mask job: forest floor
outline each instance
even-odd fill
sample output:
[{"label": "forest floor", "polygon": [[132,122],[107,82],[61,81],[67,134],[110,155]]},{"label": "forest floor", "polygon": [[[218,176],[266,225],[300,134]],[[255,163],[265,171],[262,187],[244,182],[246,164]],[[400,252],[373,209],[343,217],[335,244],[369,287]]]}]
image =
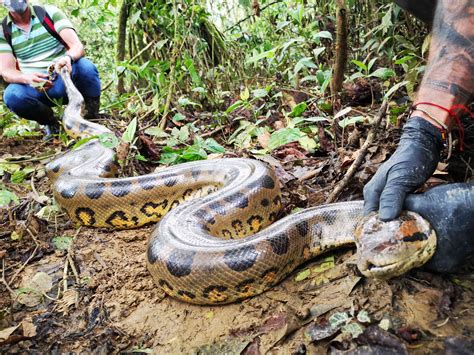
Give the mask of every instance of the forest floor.
[{"label": "forest floor", "polygon": [[[152,227],[135,230],[113,231],[85,228],[75,229],[64,214],[50,221],[35,216],[41,206],[41,195],[52,196],[48,180],[40,170],[46,159],[28,163],[38,169],[33,180],[35,189],[17,184],[4,184],[16,192],[21,199],[20,206],[0,212],[0,257],[2,269],[0,291],[0,352],[5,353],[30,352],[92,352],[96,353],[127,352],[225,354],[306,354],[344,353],[357,354],[430,354],[435,353],[466,354],[474,352],[474,273],[470,267],[462,273],[445,277],[418,270],[389,281],[368,280],[360,276],[355,265],[355,249],[350,248],[326,254],[297,269],[283,282],[262,295],[234,304],[223,306],[199,306],[182,303],[166,296],[152,281],[145,264],[146,243]],[[298,207],[312,206],[323,203],[352,161],[360,144],[357,138],[352,144],[317,156],[307,154],[293,143],[279,148],[263,160],[274,166],[282,183],[286,212]],[[376,143],[369,151],[363,164],[340,197],[340,201],[361,199],[362,185],[395,148],[399,129],[391,128],[380,133]],[[1,157],[20,160],[59,152],[63,148],[59,142],[43,144],[39,138],[21,139],[2,139],[0,146]],[[246,156],[246,152],[237,152],[237,156]]]}]

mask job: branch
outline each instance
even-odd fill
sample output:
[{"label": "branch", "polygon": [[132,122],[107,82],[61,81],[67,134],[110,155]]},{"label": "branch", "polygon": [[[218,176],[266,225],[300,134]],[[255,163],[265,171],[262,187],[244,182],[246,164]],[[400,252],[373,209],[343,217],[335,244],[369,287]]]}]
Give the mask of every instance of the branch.
[{"label": "branch", "polygon": [[333,191],[326,200],[325,203],[331,203],[335,201],[341,192],[347,185],[361,165],[367,153],[368,148],[371,146],[376,136],[377,131],[381,121],[385,117],[388,105],[388,101],[384,101],[381,106],[374,123],[370,131],[367,136],[367,138],[362,146],[359,150],[356,158],[350,167],[347,171],[343,179],[338,182]]},{"label": "branch", "polygon": [[[226,29],[223,31],[224,33],[229,31],[234,28],[238,26],[242,23],[248,20],[254,16],[254,14],[252,14],[248,16],[239,21],[230,27]],[[279,0],[275,1],[266,5],[260,9],[260,13],[267,8],[275,4],[280,3],[285,1],[283,0]]]}]

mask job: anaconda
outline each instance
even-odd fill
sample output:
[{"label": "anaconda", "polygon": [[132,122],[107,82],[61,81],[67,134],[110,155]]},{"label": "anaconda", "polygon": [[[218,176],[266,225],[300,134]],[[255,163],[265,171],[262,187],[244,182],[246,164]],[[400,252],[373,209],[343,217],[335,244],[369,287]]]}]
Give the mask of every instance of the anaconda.
[{"label": "anaconda", "polygon": [[[426,262],[434,252],[436,243],[435,233],[426,221],[413,214],[404,214],[399,220],[382,224],[373,216],[362,224],[362,201],[336,203],[307,209],[276,221],[281,209],[281,198],[279,182],[272,169],[260,161],[249,159],[220,159],[188,163],[167,168],[160,172],[136,177],[116,178],[117,167],[112,149],[107,148],[96,137],[77,149],[67,152],[47,165],[48,176],[52,182],[55,198],[73,220],[85,226],[113,228],[135,228],[151,223],[157,223],[149,239],[147,251],[147,265],[155,283],[168,294],[183,301],[199,304],[224,304],[259,294],[282,280],[299,265],[329,250],[345,245],[358,245],[359,269],[367,276],[386,278],[399,275]],[[67,90],[69,101],[62,118],[64,130],[72,137],[92,137],[111,132],[104,126],[84,120],[82,116],[83,98],[72,82],[69,74],[64,69],[61,74]]]}]

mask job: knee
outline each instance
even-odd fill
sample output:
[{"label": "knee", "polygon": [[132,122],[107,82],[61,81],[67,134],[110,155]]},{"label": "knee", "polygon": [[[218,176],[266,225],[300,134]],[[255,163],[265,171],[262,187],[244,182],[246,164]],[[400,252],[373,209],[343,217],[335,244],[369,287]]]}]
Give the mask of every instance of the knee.
[{"label": "knee", "polygon": [[86,58],[82,57],[74,64],[75,74],[77,74],[82,77],[86,76],[91,77],[98,77],[98,71],[96,66],[91,61]]},{"label": "knee", "polygon": [[12,111],[16,113],[21,110],[21,108],[25,106],[26,102],[26,96],[22,89],[21,85],[15,84],[11,84],[5,89],[3,98],[6,106]]}]

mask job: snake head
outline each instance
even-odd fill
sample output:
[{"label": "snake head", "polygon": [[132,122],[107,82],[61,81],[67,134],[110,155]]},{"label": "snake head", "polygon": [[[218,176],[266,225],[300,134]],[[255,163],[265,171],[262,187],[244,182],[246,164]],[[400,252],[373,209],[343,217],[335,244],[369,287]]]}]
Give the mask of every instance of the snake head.
[{"label": "snake head", "polygon": [[427,262],[435,252],[436,246],[436,235],[434,230],[427,221],[414,212],[403,211],[398,219],[386,222],[381,221],[376,213],[371,213],[360,221],[355,230],[355,236],[358,252],[358,268],[363,275],[370,278],[387,279],[400,275]]}]

